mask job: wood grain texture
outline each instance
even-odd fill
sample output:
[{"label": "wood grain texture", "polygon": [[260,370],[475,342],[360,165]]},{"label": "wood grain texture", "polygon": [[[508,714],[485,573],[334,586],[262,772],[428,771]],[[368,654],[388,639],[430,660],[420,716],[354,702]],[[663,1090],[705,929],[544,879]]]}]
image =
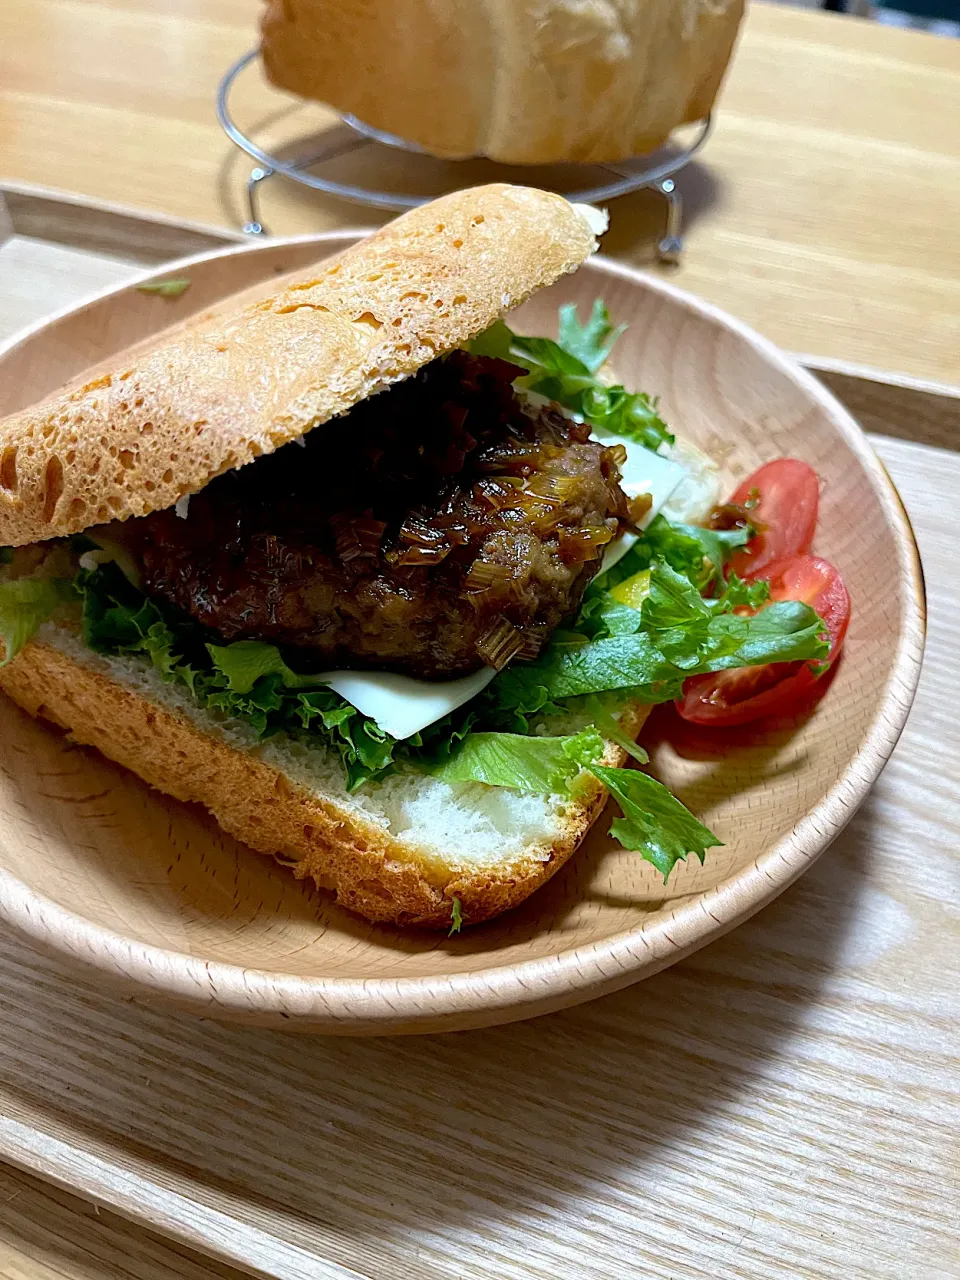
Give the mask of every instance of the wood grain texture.
[{"label": "wood grain texture", "polygon": [[206,227],[155,213],[131,212],[107,203],[20,184],[0,181],[0,199],[5,209],[5,221],[0,218],[0,241],[9,233],[47,243],[61,244],[96,255],[136,261],[143,264],[165,262],[175,258],[214,249],[230,242],[244,242],[248,237],[225,228]]},{"label": "wood grain texture", "polygon": [[[960,498],[960,459],[937,430],[928,443],[875,440],[913,518],[927,572],[930,612],[927,664],[906,734],[868,801],[828,854],[775,904],[722,940],[642,985],[580,1009],[500,1030],[399,1042],[310,1041],[175,1018],[121,1004],[7,936],[0,935],[0,1154],[100,1202],[100,1214],[11,1172],[0,1190],[0,1274],[34,1280],[132,1275],[157,1280],[230,1275],[109,1216],[107,1206],[257,1274],[290,1277],[364,1276],[377,1280],[475,1275],[518,1280],[669,1276],[671,1280],[781,1280],[784,1275],[853,1280],[956,1280],[959,1242],[954,1221],[960,1163],[957,1096],[960,882],[958,875],[960,747],[952,705],[960,609],[953,586],[960,545],[953,513]],[[931,417],[907,412],[901,418],[922,430]],[[883,389],[869,395],[882,421]]]},{"label": "wood grain texture", "polygon": [[906,376],[866,369],[841,361],[826,361],[807,358],[804,363],[847,407],[866,431],[922,442],[935,447],[956,449],[960,435],[960,387],[935,383]]},{"label": "wood grain texture", "polygon": [[6,1165],[0,1168],[0,1274],[7,1280],[72,1280],[173,1280],[240,1280],[240,1273],[162,1239],[106,1209]]},{"label": "wood grain texture", "polygon": [[39,320],[49,311],[48,298],[56,295],[64,302],[79,301],[107,284],[128,280],[135,269],[135,264],[112,256],[91,254],[71,247],[47,243],[26,237],[12,235],[0,242],[0,271],[5,281],[0,307],[0,341],[26,325]]},{"label": "wood grain texture", "polygon": [[[673,1280],[780,1280],[784,1275],[855,1280],[956,1280],[959,1121],[954,1067],[960,1050],[960,892],[956,858],[960,819],[953,779],[960,773],[960,752],[951,695],[960,612],[952,577],[960,545],[945,494],[960,494],[960,456],[902,441],[877,441],[914,518],[931,587],[929,655],[913,715],[900,745],[868,801],[825,857],[773,905],[722,940],[641,985],[566,1013],[494,1030],[399,1041],[308,1040],[172,1016],[119,1003],[9,938],[0,939],[0,1010],[9,1033],[0,1042],[0,1112],[35,1136],[17,1147],[14,1158],[53,1177],[82,1183],[103,1203],[155,1225],[172,1194],[197,1206],[172,1225],[179,1237],[259,1273],[287,1278],[329,1274],[331,1264],[372,1280],[466,1276],[510,1280],[669,1276]],[[11,1157],[9,1123],[0,1140]]]},{"label": "wood grain texture", "polygon": [[[676,281],[747,320],[782,347],[960,383],[960,242],[943,229],[960,224],[960,131],[951,126],[960,116],[960,42],[823,14],[753,3],[721,99],[716,131],[699,161],[678,180],[687,203],[687,246]],[[4,0],[0,49],[0,177],[238,229],[244,220],[241,195],[252,164],[221,135],[212,110],[216,83],[229,62],[254,45],[261,0]],[[237,88],[237,118],[273,146],[330,128],[330,116],[268,88],[254,76]],[[375,221],[379,215],[275,180],[264,191],[264,221],[277,234],[292,234]],[[647,192],[614,202],[607,251],[628,262],[650,263],[664,221],[660,197]],[[337,174],[362,173],[366,160],[361,152],[337,162]],[[410,171],[407,162],[394,156],[388,164]]]},{"label": "wood grain texture", "polygon": [[136,216],[99,204],[0,182],[0,341],[28,325],[123,280],[130,280],[149,264],[213,249],[245,238],[230,231],[199,228],[159,216]]},{"label": "wood grain texture", "polygon": [[[623,381],[661,397],[662,412],[678,433],[717,459],[729,487],[770,457],[789,452],[812,463],[824,483],[816,548],[841,567],[855,604],[845,656],[827,695],[807,718],[736,738],[672,730],[651,751],[656,772],[725,842],[701,866],[692,858],[663,885],[653,868],[613,844],[601,820],[569,865],[516,911],[454,940],[370,926],[315,896],[272,863],[253,858],[212,823],[24,717],[9,702],[0,705],[0,805],[8,818],[0,839],[0,915],[36,943],[90,967],[140,997],[256,1022],[352,1034],[478,1026],[543,1012],[619,988],[666,965],[741,921],[797,877],[850,819],[896,742],[916,684],[923,634],[923,601],[915,548],[896,495],[856,426],[813,380],[746,329],[685,294],[599,259],[538,294],[515,314],[521,330],[551,332],[559,303],[605,297],[615,318],[630,325],[613,359]],[[175,304],[125,287],[10,344],[0,365],[11,410],[76,373],[78,331],[99,363],[174,320],[182,321],[259,275],[272,292],[283,269],[309,265],[344,242],[331,238],[227,250],[174,268],[193,282]]]}]

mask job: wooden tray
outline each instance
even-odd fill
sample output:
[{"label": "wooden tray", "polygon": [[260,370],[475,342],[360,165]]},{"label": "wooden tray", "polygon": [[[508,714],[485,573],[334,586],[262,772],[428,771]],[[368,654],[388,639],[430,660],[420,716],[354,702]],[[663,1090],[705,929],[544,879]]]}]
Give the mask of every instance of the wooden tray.
[{"label": "wooden tray", "polygon": [[[869,427],[913,518],[928,576],[930,626],[925,673],[910,724],[876,790],[830,852],[773,905],[723,940],[637,987],[563,1014],[489,1031],[403,1041],[313,1041],[176,1017],[118,1002],[7,936],[0,936],[0,1157],[246,1271],[271,1277],[559,1277],[571,1280],[617,1277],[956,1277],[956,1134],[959,982],[956,905],[942,889],[958,880],[960,741],[955,712],[960,607],[954,586],[960,550],[960,397],[955,390],[809,361]],[[6,232],[0,231],[0,324],[23,323],[144,266],[234,238],[227,234],[19,192],[7,196]]]}]

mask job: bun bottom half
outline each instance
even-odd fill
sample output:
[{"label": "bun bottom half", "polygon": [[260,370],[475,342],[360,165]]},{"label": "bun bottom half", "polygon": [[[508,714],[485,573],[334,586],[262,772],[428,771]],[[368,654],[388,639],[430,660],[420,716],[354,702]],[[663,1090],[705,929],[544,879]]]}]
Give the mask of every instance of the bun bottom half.
[{"label": "bun bottom half", "polygon": [[[259,745],[243,727],[217,718],[193,704],[186,692],[166,684],[136,659],[105,659],[86,649],[72,633],[49,624],[0,674],[0,688],[28,713],[59,725],[77,743],[92,747],[169,796],[206,807],[224,830],[258,852],[278,857],[299,878],[308,878],[368,921],[449,929],[454,898],[459,899],[465,924],[476,924],[517,906],[565,864],[602,811],[608,794],[595,778],[584,774],[573,796],[534,797],[474,783],[449,785],[427,775],[406,774],[347,793],[339,760],[332,752],[281,738]],[[622,729],[634,738],[650,708],[636,704],[621,715]],[[620,767],[627,757],[620,748],[609,742],[602,763]]]}]

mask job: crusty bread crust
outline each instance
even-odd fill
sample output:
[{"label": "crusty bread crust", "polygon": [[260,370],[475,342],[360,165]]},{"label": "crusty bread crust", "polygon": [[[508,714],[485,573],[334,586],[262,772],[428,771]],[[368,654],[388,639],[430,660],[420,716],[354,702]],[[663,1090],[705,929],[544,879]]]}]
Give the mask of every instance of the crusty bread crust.
[{"label": "crusty bread crust", "polygon": [[484,330],[501,314],[576,267],[598,246],[584,216],[560,196],[528,188],[495,184],[452,194],[408,213],[337,256],[319,263],[314,273],[272,297],[185,332],[140,359],[0,422],[0,545],[18,545],[76,533],[92,525],[163,510],[220,474],[268,453],[330,419]]},{"label": "crusty bread crust", "polygon": [[[529,845],[522,855],[490,870],[467,867],[451,849],[446,872],[412,861],[409,848],[392,839],[381,827],[292,783],[282,772],[256,756],[208,736],[193,723],[45,643],[34,640],[0,674],[0,687],[31,715],[43,717],[69,731],[76,742],[92,746],[170,796],[206,806],[222,828],[256,850],[282,858],[299,878],[308,877],[336,895],[338,902],[374,922],[449,928],[453,897],[460,899],[465,923],[476,924],[519,904],[565,864],[604,807],[606,790],[591,776],[567,810],[560,835],[550,846]],[[626,733],[636,737],[649,709],[637,705],[621,722]],[[626,754],[610,743],[603,763],[622,766]]]},{"label": "crusty bread crust", "polygon": [[601,162],[645,154],[660,146],[678,125],[704,117],[710,110],[732,51],[745,0],[431,0],[385,0],[362,4],[333,0],[269,0],[263,16],[261,48],[267,75],[279,87],[326,103],[444,157],[483,155],[508,163]]}]

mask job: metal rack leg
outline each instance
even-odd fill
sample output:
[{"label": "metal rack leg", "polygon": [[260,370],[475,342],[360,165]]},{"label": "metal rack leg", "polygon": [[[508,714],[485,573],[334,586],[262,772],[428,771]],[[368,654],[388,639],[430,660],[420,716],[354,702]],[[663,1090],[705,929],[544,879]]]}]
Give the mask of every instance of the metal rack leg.
[{"label": "metal rack leg", "polygon": [[[256,48],[243,55],[228,69],[218,85],[216,105],[218,120],[229,138],[258,164],[247,182],[249,217],[243,231],[252,236],[269,234],[259,217],[258,185],[275,173],[335,197],[375,208],[400,212],[427,202],[429,194],[388,191],[337,181],[307,171],[311,165],[325,159],[333,159],[358,145],[367,145],[375,141],[417,152],[420,148],[378,131],[347,115],[341,119],[355,134],[354,142],[346,146],[339,142],[330,150],[293,161],[272,155],[241,131],[231,116],[229,97],[237,77],[260,57]],[[617,180],[600,186],[562,192],[569,200],[590,204],[600,204],[646,187],[656,188],[667,201],[667,229],[658,249],[662,261],[675,262],[681,248],[680,225],[682,210],[672,179],[668,177],[692,159],[707,139],[712,124],[710,115],[695,123],[696,135],[685,142],[676,140],[673,147],[617,165],[600,165],[612,171]],[[859,5],[867,0],[848,0]]]},{"label": "metal rack leg", "polygon": [[273,176],[274,170],[257,166],[252,170],[247,183],[247,196],[249,215],[249,219],[243,226],[244,233],[254,236],[269,234],[260,219],[259,187],[262,182]]},{"label": "metal rack leg", "polygon": [[657,248],[659,260],[664,263],[677,264],[683,247],[681,232],[683,209],[682,199],[673,178],[668,177],[654,184],[654,188],[665,198],[667,209],[667,216],[665,234],[658,243]]}]

